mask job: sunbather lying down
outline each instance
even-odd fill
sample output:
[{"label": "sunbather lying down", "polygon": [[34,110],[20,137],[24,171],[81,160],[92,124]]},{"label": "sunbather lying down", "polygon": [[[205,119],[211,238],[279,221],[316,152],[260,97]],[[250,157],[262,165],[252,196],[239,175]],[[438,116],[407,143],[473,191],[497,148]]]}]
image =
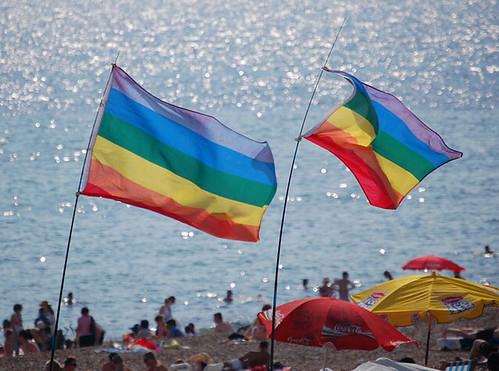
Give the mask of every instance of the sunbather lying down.
[{"label": "sunbather lying down", "polygon": [[481,328],[475,328],[465,327],[463,328],[448,328],[444,333],[444,338],[437,339],[440,349],[445,350],[462,350],[467,351],[471,350],[474,340],[478,339],[487,341],[492,344],[499,345],[499,327]]}]

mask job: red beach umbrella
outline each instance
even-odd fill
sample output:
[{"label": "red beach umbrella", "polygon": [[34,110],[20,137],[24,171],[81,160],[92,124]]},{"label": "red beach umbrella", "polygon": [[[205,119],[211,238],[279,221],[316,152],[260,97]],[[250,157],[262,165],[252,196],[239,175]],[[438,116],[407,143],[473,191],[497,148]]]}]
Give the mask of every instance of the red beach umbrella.
[{"label": "red beach umbrella", "polygon": [[[275,340],[285,342],[318,347],[331,343],[339,350],[344,349],[373,350],[380,346],[387,351],[391,351],[400,344],[417,342],[405,336],[394,327],[380,317],[353,303],[332,298],[323,297],[296,300],[276,307],[276,327]],[[259,312],[258,317],[270,337],[272,329],[272,309],[265,312]]]},{"label": "red beach umbrella", "polygon": [[455,271],[460,272],[466,269],[460,266],[448,259],[438,256],[429,256],[421,256],[411,260],[405,264],[402,268],[405,270],[409,269],[414,270],[439,270],[437,271],[446,270]]}]

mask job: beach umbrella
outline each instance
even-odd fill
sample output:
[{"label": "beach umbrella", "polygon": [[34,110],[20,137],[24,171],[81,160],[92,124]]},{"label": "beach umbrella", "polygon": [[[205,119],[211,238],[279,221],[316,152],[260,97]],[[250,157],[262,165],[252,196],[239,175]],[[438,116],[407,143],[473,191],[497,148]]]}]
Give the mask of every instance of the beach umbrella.
[{"label": "beach umbrella", "polygon": [[458,272],[465,270],[466,269],[462,267],[450,260],[439,256],[427,255],[429,256],[421,256],[411,260],[405,264],[402,268],[405,270],[437,270],[439,271],[444,270],[448,270]]},{"label": "beach umbrella", "polygon": [[499,301],[499,290],[494,287],[481,285],[462,279],[438,275],[434,272],[430,275],[420,275],[400,277],[383,283],[352,296],[353,300],[363,307],[382,316],[392,324],[396,326],[409,326],[421,319],[428,319],[428,325],[427,342],[425,358],[425,364],[427,364],[432,319],[438,323],[449,323],[461,318],[471,319],[482,315],[484,306],[488,304],[496,305]]},{"label": "beach umbrella", "polygon": [[[416,342],[404,335],[380,317],[368,311],[353,303],[327,297],[317,297],[297,300],[280,305],[276,309],[275,340],[290,343],[327,348],[332,346],[336,349],[374,350],[380,346],[387,351],[391,351],[400,344]],[[270,336],[272,332],[272,310],[258,313],[258,318]]]}]

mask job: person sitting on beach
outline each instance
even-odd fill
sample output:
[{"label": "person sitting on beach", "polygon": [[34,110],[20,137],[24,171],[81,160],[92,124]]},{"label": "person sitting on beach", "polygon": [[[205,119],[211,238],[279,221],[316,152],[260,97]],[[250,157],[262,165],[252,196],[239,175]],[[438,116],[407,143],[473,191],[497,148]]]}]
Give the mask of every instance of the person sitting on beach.
[{"label": "person sitting on beach", "polygon": [[232,290],[227,290],[226,295],[226,296],[223,300],[224,302],[229,304],[233,302],[233,294]]},{"label": "person sitting on beach", "polygon": [[[244,333],[244,338],[247,340],[255,340],[260,341],[269,339],[268,338],[268,336],[264,326],[261,324],[258,318],[256,318],[252,324]],[[266,304],[262,306],[261,312],[264,312],[271,309],[272,308],[270,304]]]},{"label": "person sitting on beach", "polygon": [[342,273],[342,278],[340,279],[335,279],[334,283],[333,285],[338,288],[339,296],[339,300],[349,301],[349,291],[354,288],[355,288],[354,284],[349,280],[349,275],[346,271]]},{"label": "person sitting on beach", "polygon": [[51,324],[50,320],[45,315],[44,309],[40,307],[38,311],[38,315],[37,317],[34,321],[34,325],[38,328],[42,328],[42,326],[39,324],[42,323],[44,328],[45,327],[46,327],[50,328]]},{"label": "person sitting on beach", "polygon": [[89,314],[89,310],[86,306],[81,309],[81,316],[82,317],[78,318],[76,332],[76,343],[80,346],[78,347],[83,347],[94,346],[96,341],[95,334],[92,330],[92,318]]},{"label": "person sitting on beach", "polygon": [[167,325],[168,335],[169,338],[183,337],[184,335],[181,330],[177,328],[177,325],[176,320],[172,319],[171,319],[165,324]]},{"label": "person sitting on beach", "polygon": [[185,333],[185,336],[195,336],[196,334],[195,327],[193,323],[189,323],[184,329]]},{"label": "person sitting on beach", "polygon": [[333,297],[334,295],[334,289],[330,282],[330,280],[328,277],[324,277],[322,283],[322,285],[318,288],[319,296],[322,297]]},{"label": "person sitting on beach", "polygon": [[168,335],[168,330],[167,325],[164,320],[163,316],[159,315],[158,314],[155,318],[156,325],[157,325],[156,329],[155,336],[159,338],[166,338]]},{"label": "person sitting on beach", "polygon": [[64,366],[63,370],[66,371],[72,371],[76,370],[77,366],[77,361],[75,357],[70,356],[66,358],[64,362]]},{"label": "person sitting on beach", "polygon": [[108,361],[102,365],[101,371],[114,371],[115,369],[114,365],[112,362],[113,358],[119,354],[113,352],[108,354]]},{"label": "person sitting on beach", "polygon": [[51,350],[51,345],[52,338],[50,330],[50,328],[45,326],[43,323],[39,322],[37,326],[37,328],[33,329],[30,330],[31,334],[39,348],[42,352]]},{"label": "person sitting on beach", "polygon": [[168,371],[166,367],[162,365],[160,361],[156,359],[155,355],[151,352],[146,352],[143,357],[143,361],[146,365],[147,367],[146,371]]},{"label": "person sitting on beach", "polygon": [[141,320],[139,329],[136,335],[135,336],[136,339],[149,339],[153,337],[154,335],[150,329],[149,328],[149,324],[148,320]]},{"label": "person sitting on beach", "polygon": [[482,339],[475,339],[471,348],[469,358],[470,359],[477,362],[484,358],[488,358],[491,353],[498,351],[498,345],[487,341]]},{"label": "person sitting on beach", "polygon": [[250,369],[254,367],[260,366],[267,365],[270,357],[268,351],[268,347],[269,345],[267,341],[262,341],[259,345],[259,351],[255,351],[249,352],[237,359],[224,363],[224,370],[237,370]]},{"label": "person sitting on beach", "polygon": [[490,343],[498,345],[499,343],[499,327],[479,328],[464,327],[462,328],[449,328],[444,331],[444,338],[448,338],[450,336],[458,337],[460,344],[460,350],[470,350],[472,347],[475,340],[477,339],[486,341]]},{"label": "person sitting on beach", "polygon": [[215,325],[215,333],[217,334],[221,334],[225,335],[232,334],[234,331],[232,327],[228,322],[224,321],[221,313],[219,312],[218,312],[214,314],[213,318]]},{"label": "person sitting on beach", "polygon": [[115,354],[115,355],[111,360],[111,364],[112,364],[114,368],[111,370],[116,371],[132,371],[124,364],[123,360],[119,354]]},{"label": "person sitting on beach", "polygon": [[176,302],[176,298],[174,296],[170,296],[164,300],[164,304],[161,307],[158,314],[162,315],[165,321],[166,322],[171,319],[173,318],[172,313],[172,307],[175,303]]},{"label": "person sitting on beach", "polygon": [[19,334],[18,336],[18,340],[20,349],[24,354],[40,352],[40,351],[36,343],[31,335],[30,331],[26,330],[22,330]]}]

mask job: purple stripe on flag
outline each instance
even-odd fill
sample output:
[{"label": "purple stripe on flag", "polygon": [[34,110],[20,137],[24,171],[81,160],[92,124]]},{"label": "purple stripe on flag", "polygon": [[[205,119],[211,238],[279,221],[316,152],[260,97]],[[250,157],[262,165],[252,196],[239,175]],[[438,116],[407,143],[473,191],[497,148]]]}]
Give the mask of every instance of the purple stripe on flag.
[{"label": "purple stripe on flag", "polygon": [[364,85],[371,99],[381,104],[390,111],[402,120],[416,137],[421,141],[425,143],[434,151],[442,154],[446,156],[451,160],[462,157],[462,153],[454,150],[448,147],[440,135],[427,126],[405,106],[402,102],[392,95],[379,90],[364,83]]},{"label": "purple stripe on flag", "polygon": [[112,87],[126,95],[131,99],[144,106],[202,136],[212,142],[260,161],[268,163],[273,163],[273,156],[266,142],[257,142],[234,131],[223,124],[214,117],[179,107],[161,100],[155,97],[146,91],[137,83],[124,71],[118,67],[113,68],[113,82]]}]

